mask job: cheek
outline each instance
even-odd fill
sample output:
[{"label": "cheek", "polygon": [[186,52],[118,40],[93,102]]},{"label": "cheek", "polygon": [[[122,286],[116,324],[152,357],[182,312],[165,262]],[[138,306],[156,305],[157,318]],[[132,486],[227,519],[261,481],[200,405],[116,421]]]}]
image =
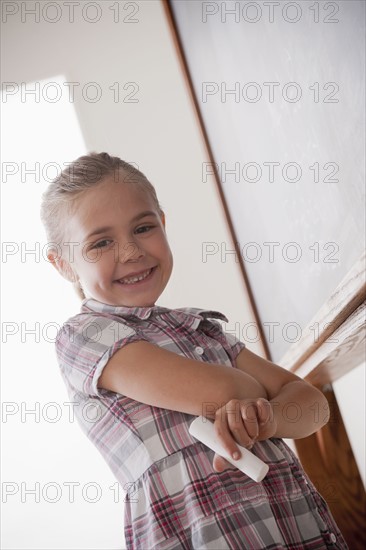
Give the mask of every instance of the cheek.
[{"label": "cheek", "polygon": [[162,234],[161,242],[162,248],[163,246],[165,251],[166,249],[167,253],[171,254],[169,243],[167,237],[165,233]]},{"label": "cheek", "polygon": [[114,269],[116,264],[115,264],[113,255],[112,254],[109,256],[103,256],[100,260],[96,262],[94,269],[100,274],[103,275],[101,274],[109,275]]},{"label": "cheek", "polygon": [[172,254],[169,246],[167,242],[166,241],[162,243],[161,248],[161,256],[163,256],[166,263],[170,265],[170,264],[172,260]]},{"label": "cheek", "polygon": [[166,268],[169,273],[169,275],[171,274],[173,267],[173,257],[169,247],[167,247],[166,250],[166,254],[165,258]]},{"label": "cheek", "polygon": [[98,254],[89,254],[84,263],[84,267],[85,273],[91,277],[98,275],[99,276],[110,271],[113,267],[113,261],[107,261],[105,255],[98,257]]}]

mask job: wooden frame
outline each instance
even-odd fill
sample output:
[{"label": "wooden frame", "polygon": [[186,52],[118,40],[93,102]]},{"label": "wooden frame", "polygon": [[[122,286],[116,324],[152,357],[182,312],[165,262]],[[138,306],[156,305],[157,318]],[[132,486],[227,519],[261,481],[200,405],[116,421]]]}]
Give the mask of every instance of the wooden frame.
[{"label": "wooden frame", "polygon": [[[346,324],[347,320],[355,320],[353,314],[366,298],[366,278],[365,269],[366,255],[364,251],[353,267],[333,292],[328,300],[303,331],[301,339],[289,349],[280,361],[281,365],[292,370],[304,378],[310,376],[312,382],[318,384],[311,376],[311,372],[315,367],[316,363],[321,361],[337,347],[338,338],[342,339],[344,330],[347,333],[353,330]],[[330,372],[323,379],[323,384],[333,382],[340,376]],[[342,369],[341,376],[354,367],[355,361],[351,361],[353,367],[347,367],[347,370]],[[326,351],[324,347],[319,351],[324,341],[328,343]],[[337,330],[343,326],[343,330]],[[358,364],[362,362],[361,358]]]},{"label": "wooden frame", "polygon": [[[294,441],[303,466],[320,492],[326,500],[340,528],[350,547],[356,550],[365,548],[366,542],[365,518],[366,506],[366,493],[358,469],[332,386],[332,383],[365,361],[366,318],[366,293],[365,252],[334,291],[329,299],[305,329],[302,337],[285,355],[281,363],[285,366],[323,391],[328,400],[331,412],[331,416],[327,425],[310,437]],[[322,327],[319,332],[314,339],[314,327]]]},{"label": "wooden frame", "polygon": [[[321,389],[329,401],[331,412],[331,419],[325,427],[311,436],[295,442],[300,459],[305,469],[327,502],[344,536],[352,550],[364,549],[366,543],[365,517],[366,505],[366,494],[343,422],[332,387],[333,382],[365,361],[365,315],[366,305],[365,252],[331,295],[329,299],[305,329],[299,342],[293,345],[278,363]],[[162,0],[168,24],[204,145],[213,168],[215,181],[235,249],[238,241],[233,226],[203,119],[195,93],[192,80],[172,9],[168,0]],[[259,328],[265,357],[271,361],[271,355],[262,328],[254,297],[240,252],[236,251],[246,291],[249,297],[254,317]]]}]

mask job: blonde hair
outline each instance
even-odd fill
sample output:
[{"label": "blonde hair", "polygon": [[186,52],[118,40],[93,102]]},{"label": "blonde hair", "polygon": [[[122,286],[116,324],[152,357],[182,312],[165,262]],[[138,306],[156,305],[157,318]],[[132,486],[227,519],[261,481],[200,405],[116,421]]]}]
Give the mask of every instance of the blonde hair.
[{"label": "blonde hair", "polygon": [[[65,227],[68,217],[74,212],[76,200],[81,194],[104,180],[113,176],[115,182],[125,182],[137,185],[151,196],[159,214],[163,214],[154,187],[142,172],[132,165],[117,157],[111,156],[105,152],[100,153],[92,152],[87,155],[82,156],[74,161],[53,180],[47,189],[42,195],[40,217],[45,229],[50,250],[63,250],[62,244],[64,240]],[[83,301],[86,297],[80,284],[77,280],[73,285],[77,294]]]}]

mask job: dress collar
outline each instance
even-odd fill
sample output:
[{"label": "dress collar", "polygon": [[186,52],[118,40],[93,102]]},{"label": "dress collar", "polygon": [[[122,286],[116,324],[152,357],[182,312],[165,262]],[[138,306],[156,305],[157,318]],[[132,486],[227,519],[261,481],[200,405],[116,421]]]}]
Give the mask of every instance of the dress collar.
[{"label": "dress collar", "polygon": [[161,313],[165,311],[169,311],[169,309],[158,306],[140,307],[136,307],[116,306],[108,304],[103,303],[94,299],[89,298],[82,301],[81,308],[81,312],[84,313],[91,310],[97,312],[114,314],[123,317],[137,317],[141,319],[145,319],[149,318],[152,313]]},{"label": "dress collar", "polygon": [[153,315],[159,315],[162,313],[176,312],[196,318],[200,320],[211,317],[220,319],[229,322],[225,315],[217,311],[195,308],[178,308],[173,310],[162,306],[136,307],[117,306],[106,304],[91,298],[82,300],[81,309],[81,313],[86,313],[91,311],[116,315],[126,318],[127,317],[136,317],[140,319],[146,319]]}]

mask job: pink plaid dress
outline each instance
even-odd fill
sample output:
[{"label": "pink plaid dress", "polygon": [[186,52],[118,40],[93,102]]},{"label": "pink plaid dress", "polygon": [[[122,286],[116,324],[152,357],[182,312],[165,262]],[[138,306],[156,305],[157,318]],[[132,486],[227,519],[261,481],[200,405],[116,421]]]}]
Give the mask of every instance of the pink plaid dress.
[{"label": "pink plaid dress", "polygon": [[[128,550],[224,550],[348,548],[326,505],[288,446],[280,439],[275,438],[254,444],[252,451],[269,465],[269,473],[261,483],[256,483],[234,467],[218,474],[212,467],[214,452],[191,436],[188,429],[195,416],[141,403],[121,394],[98,388],[98,379],[109,358],[122,346],[138,340],[144,340],[186,357],[236,368],[235,359],[245,344],[223,330],[220,322],[214,319],[228,321],[220,312],[192,308],[170,309],[163,307],[116,307],[87,298],[82,303],[80,313],[68,319],[58,332],[56,343],[58,362],[71,401],[76,402],[75,413],[82,429],[104,457],[126,494],[125,503],[124,532]],[[96,410],[91,423],[90,414],[84,414],[85,408]]]}]

